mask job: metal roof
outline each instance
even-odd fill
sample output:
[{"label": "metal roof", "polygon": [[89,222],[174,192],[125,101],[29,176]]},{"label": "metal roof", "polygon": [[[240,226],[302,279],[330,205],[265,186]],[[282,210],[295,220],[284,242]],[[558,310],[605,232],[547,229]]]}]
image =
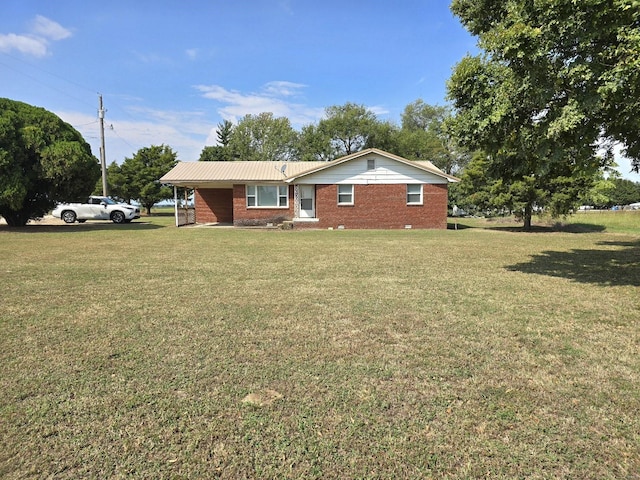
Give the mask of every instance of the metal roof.
[{"label": "metal roof", "polygon": [[258,161],[198,162],[180,162],[169,172],[159,180],[164,183],[168,183],[178,186],[191,186],[200,184],[226,182],[231,183],[248,181],[283,182],[288,178],[310,169],[314,169],[321,165],[325,165],[329,162],[280,162]]},{"label": "metal roof", "polygon": [[299,161],[285,162],[255,161],[201,162],[180,162],[169,172],[159,180],[163,183],[172,184],[176,186],[195,187],[211,185],[230,185],[234,183],[253,182],[289,182],[306,175],[320,171],[369,154],[377,154],[434,174],[447,179],[451,182],[460,181],[455,177],[446,174],[428,161],[411,161],[395,155],[376,149],[368,149],[327,162],[303,162]]}]

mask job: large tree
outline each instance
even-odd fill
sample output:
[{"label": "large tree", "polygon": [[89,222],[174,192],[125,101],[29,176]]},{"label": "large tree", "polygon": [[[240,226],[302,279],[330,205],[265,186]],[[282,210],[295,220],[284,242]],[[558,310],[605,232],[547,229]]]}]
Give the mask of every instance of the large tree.
[{"label": "large tree", "polygon": [[468,163],[470,156],[466,150],[458,145],[447,130],[446,125],[451,119],[451,111],[449,107],[430,105],[419,99],[406,106],[402,115],[402,127],[399,133],[399,154],[409,159],[422,160],[429,160],[448,174],[455,174],[459,171]]},{"label": "large tree", "polygon": [[507,64],[520,81],[529,80],[528,88],[536,90],[540,96],[538,113],[541,119],[559,129],[570,129],[576,133],[589,133],[588,141],[594,140],[594,135],[623,144],[636,169],[640,168],[640,5],[637,0],[511,0],[507,2],[498,0],[453,0],[452,9],[469,31],[480,38],[480,46],[494,58]]},{"label": "large tree", "polygon": [[24,226],[29,220],[42,217],[58,202],[77,200],[90,194],[100,175],[99,161],[92,155],[90,147],[76,130],[51,112],[21,102],[0,98],[0,215],[12,226]]},{"label": "large tree", "polygon": [[431,132],[435,135],[441,134],[444,121],[450,116],[450,109],[447,107],[427,104],[421,98],[406,106],[401,116],[402,127],[409,130],[421,130]]},{"label": "large tree", "polygon": [[366,143],[365,142],[364,148],[377,148],[398,155],[403,156],[400,148],[401,136],[402,130],[394,123],[387,120],[384,121],[377,119],[370,130]]},{"label": "large tree", "polygon": [[198,161],[229,161],[234,160],[233,155],[229,147],[224,147],[220,145],[216,145],[212,146],[205,146],[202,150]]},{"label": "large tree", "polygon": [[304,161],[329,161],[335,159],[335,152],[331,145],[331,139],[326,132],[324,132],[315,124],[309,124],[302,127],[296,146],[296,155],[299,160]]},{"label": "large tree", "polygon": [[619,178],[615,178],[611,180],[614,186],[613,190],[610,194],[610,199],[609,206],[617,205],[622,206],[633,203],[640,202],[640,183],[631,181],[631,180]]},{"label": "large tree", "polygon": [[239,160],[252,161],[281,161],[290,160],[294,151],[297,135],[291,126],[289,119],[285,117],[276,117],[270,112],[264,112],[257,115],[248,114],[241,119],[232,132],[227,146]]},{"label": "large tree", "polygon": [[640,156],[640,99],[640,32],[640,16],[636,0],[548,0],[544,1],[514,0],[453,0],[452,9],[471,33],[478,36],[482,55],[465,57],[457,66],[449,82],[449,96],[456,110],[453,132],[466,147],[484,149],[488,155],[487,174],[520,193],[524,207],[522,212],[526,227],[530,226],[533,205],[550,205],[552,213],[563,213],[569,210],[598,177],[598,170],[612,162],[613,142],[621,141],[637,167]]},{"label": "large tree", "polygon": [[142,206],[146,208],[147,214],[151,215],[151,209],[156,203],[173,198],[173,191],[170,187],[160,183],[159,179],[173,168],[177,163],[177,155],[169,146],[162,145],[141,148],[132,158],[126,158],[120,167],[115,163],[110,165],[108,171],[108,179],[111,189],[112,195],[126,201],[137,200]]},{"label": "large tree", "polygon": [[[107,177],[108,191],[111,197],[130,203],[134,199],[136,198],[136,187],[131,180],[123,171],[122,167],[117,162],[113,161],[107,168]],[[96,185],[94,191],[94,195],[102,195],[103,189],[101,180]]]},{"label": "large tree", "polygon": [[398,150],[398,130],[396,126],[388,122],[379,121],[374,113],[364,106],[351,103],[346,103],[325,108],[325,118],[321,119],[318,124],[305,125],[300,133],[297,145],[297,156],[302,160],[330,161],[339,157],[357,152],[365,148],[373,147],[395,152]]},{"label": "large tree", "polygon": [[455,205],[461,208],[465,211],[475,213],[490,214],[502,209],[504,205],[500,204],[501,199],[492,188],[495,185],[496,181],[489,179],[486,174],[487,162],[487,155],[482,152],[478,151],[472,157],[470,161],[466,166],[461,176],[461,182],[450,185],[449,200],[451,206]]},{"label": "large tree", "polygon": [[350,103],[342,105],[330,106],[325,109],[326,118],[320,120],[318,127],[320,131],[330,142],[333,151],[332,156],[334,158],[344,155],[348,155],[359,151],[366,147],[370,136],[373,134],[378,122],[375,114],[364,106]]}]

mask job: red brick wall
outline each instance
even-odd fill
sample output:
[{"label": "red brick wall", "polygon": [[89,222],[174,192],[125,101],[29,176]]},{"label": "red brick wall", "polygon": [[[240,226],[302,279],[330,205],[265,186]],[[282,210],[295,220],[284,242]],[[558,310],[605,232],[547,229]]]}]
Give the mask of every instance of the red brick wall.
[{"label": "red brick wall", "polygon": [[288,190],[289,198],[289,208],[247,208],[245,189],[245,185],[234,185],[233,190],[233,202],[234,224],[239,226],[246,225],[264,225],[267,223],[272,223],[276,224],[280,223],[284,220],[291,220],[294,215],[294,208],[293,187],[289,186]]},{"label": "red brick wall", "polygon": [[[319,222],[297,223],[295,228],[336,228],[341,225],[349,229],[379,228],[384,229],[404,228],[407,224],[415,228],[436,228],[445,229],[447,225],[447,184],[423,184],[423,205],[406,205],[406,184],[388,185],[373,185],[354,185],[355,204],[351,206],[337,206],[337,185],[316,185],[316,216]],[[195,195],[196,221],[200,223],[221,222],[232,222],[237,225],[257,225],[269,223],[279,223],[284,219],[289,220],[294,217],[294,208],[293,187],[289,186],[289,208],[246,208],[245,185],[234,185],[233,189],[197,189]]]},{"label": "red brick wall", "polygon": [[414,228],[432,228],[447,229],[447,204],[448,184],[423,184],[423,205],[406,205],[406,184],[390,184],[376,185],[354,185],[354,206],[338,206],[337,201],[337,185],[316,185],[316,217],[320,219],[318,223],[296,223],[296,227],[327,228],[331,227],[336,228],[341,225],[349,229],[360,229],[375,228],[386,229],[405,228],[405,225],[410,225]]},{"label": "red brick wall", "polygon": [[195,211],[197,223],[212,223],[216,222],[227,223],[233,222],[233,189],[195,189]]}]

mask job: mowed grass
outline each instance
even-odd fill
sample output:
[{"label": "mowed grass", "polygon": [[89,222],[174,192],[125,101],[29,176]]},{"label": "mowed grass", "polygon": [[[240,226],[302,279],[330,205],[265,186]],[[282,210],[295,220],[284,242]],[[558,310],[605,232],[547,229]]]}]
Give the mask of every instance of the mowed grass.
[{"label": "mowed grass", "polygon": [[569,223],[594,226],[604,226],[607,231],[614,231],[620,233],[624,233],[637,234],[640,230],[640,209],[633,211],[589,211],[572,215],[569,219]]},{"label": "mowed grass", "polygon": [[524,234],[509,227],[471,228],[461,220],[458,231],[293,231],[172,227],[172,217],[155,217],[120,226],[104,223],[0,228],[0,369],[0,478],[565,478],[569,479],[638,478],[640,462],[640,233],[543,231]]},{"label": "mowed grass", "polygon": [[[628,211],[614,211],[592,210],[584,212],[580,212],[560,218],[552,218],[546,215],[534,216],[532,222],[532,230],[537,232],[546,231],[561,231],[577,233],[597,232],[604,231],[611,233],[621,233],[633,235],[640,235],[640,210]],[[457,223],[464,226],[478,228],[508,228],[522,230],[522,221],[517,221],[512,217],[494,217],[492,218],[465,218],[451,219],[452,227]]]}]

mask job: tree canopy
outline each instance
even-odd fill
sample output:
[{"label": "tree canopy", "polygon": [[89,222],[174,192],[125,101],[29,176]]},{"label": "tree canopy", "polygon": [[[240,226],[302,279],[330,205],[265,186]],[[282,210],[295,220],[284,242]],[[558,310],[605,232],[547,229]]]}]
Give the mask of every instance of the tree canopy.
[{"label": "tree canopy", "polygon": [[234,160],[235,155],[229,145],[234,129],[232,122],[228,120],[224,120],[223,122],[218,124],[216,132],[218,144],[213,146],[205,146],[202,151],[200,156],[199,161],[229,161]]},{"label": "tree canopy", "polygon": [[408,159],[423,160],[429,160],[448,174],[455,174],[459,171],[468,163],[470,155],[466,150],[458,145],[447,129],[447,125],[452,119],[451,109],[448,107],[426,104],[423,100],[419,99],[406,106],[402,116],[402,126],[399,138],[400,142],[399,149],[401,155]]},{"label": "tree canopy", "polygon": [[218,124],[216,133],[218,142],[222,147],[226,147],[230,142],[234,127],[232,122],[225,119],[223,122]]},{"label": "tree canopy", "polygon": [[246,115],[235,126],[227,120],[217,126],[217,145],[204,147],[200,155],[199,161],[260,160],[264,161],[287,160],[312,161],[329,161],[368,148],[378,148],[411,159],[431,160],[434,164],[448,173],[456,173],[467,161],[468,154],[454,142],[453,137],[446,132],[445,123],[450,116],[450,109],[429,105],[420,100],[408,105],[403,118],[402,128],[389,121],[381,120],[365,106],[347,102],[343,105],[335,105],[325,109],[325,116],[317,123],[303,126],[300,132],[294,131],[288,119],[283,117],[277,118],[271,112],[264,112],[258,115]]},{"label": "tree canopy", "polygon": [[614,187],[609,196],[609,206],[617,205],[622,206],[633,203],[640,202],[640,183],[631,181],[631,180],[619,178],[615,178],[610,181],[613,183]]},{"label": "tree canopy", "polygon": [[[598,178],[598,172],[613,161],[613,142],[621,140],[637,165],[640,110],[638,94],[639,26],[638,8],[631,8],[633,0],[586,0],[579,2],[564,0],[532,2],[527,0],[454,0],[451,8],[471,33],[478,36],[483,54],[465,57],[456,67],[447,86],[456,114],[451,131],[465,147],[483,150],[487,155],[486,174],[509,191],[516,204],[520,205],[526,227],[530,227],[532,208],[546,206],[556,215],[569,211]],[[621,49],[630,53],[628,57],[620,55]],[[627,61],[637,66],[629,69]]]},{"label": "tree canopy", "polygon": [[309,124],[302,127],[296,147],[296,156],[302,161],[329,161],[335,159],[335,152],[331,145],[330,139],[326,133],[321,131],[317,124]]},{"label": "tree canopy", "polygon": [[146,208],[147,214],[151,214],[151,209],[156,203],[173,198],[173,190],[169,187],[160,183],[159,179],[173,168],[177,163],[177,155],[169,146],[162,145],[141,148],[132,158],[126,158],[121,166],[113,162],[108,169],[108,181],[112,195],[125,201],[137,200],[142,206]]},{"label": "tree canopy", "polygon": [[543,1],[515,0],[453,0],[451,8],[469,31],[480,38],[480,46],[487,54],[486,60],[506,66],[515,83],[511,98],[516,99],[525,96],[533,111],[533,117],[547,127],[549,136],[581,135],[581,142],[590,144],[602,139],[621,142],[637,170],[640,165],[640,6],[637,0],[547,0]]},{"label": "tree canopy", "polygon": [[375,114],[364,106],[351,103],[349,102],[343,105],[330,106],[325,109],[326,118],[320,120],[318,128],[330,142],[332,148],[334,152],[333,157],[352,154],[363,149],[372,133],[377,121]]},{"label": "tree canopy", "polygon": [[301,161],[328,161],[374,146],[381,147],[380,143],[384,142],[388,128],[384,122],[379,121],[374,113],[364,106],[347,102],[343,105],[330,106],[325,109],[325,117],[316,124],[310,124],[303,127],[298,137],[296,148],[296,154]]},{"label": "tree canopy", "polygon": [[291,159],[297,136],[290,123],[289,119],[285,117],[276,117],[270,112],[264,112],[257,115],[245,115],[237,124],[230,135],[228,145],[224,148],[230,148],[234,155],[242,160],[251,161],[282,161]]},{"label": "tree canopy", "polygon": [[48,110],[0,97],[0,214],[11,226],[24,226],[29,220],[42,217],[58,202],[73,201],[90,194],[100,176],[100,168],[98,160],[93,156],[89,145],[75,129]]}]

